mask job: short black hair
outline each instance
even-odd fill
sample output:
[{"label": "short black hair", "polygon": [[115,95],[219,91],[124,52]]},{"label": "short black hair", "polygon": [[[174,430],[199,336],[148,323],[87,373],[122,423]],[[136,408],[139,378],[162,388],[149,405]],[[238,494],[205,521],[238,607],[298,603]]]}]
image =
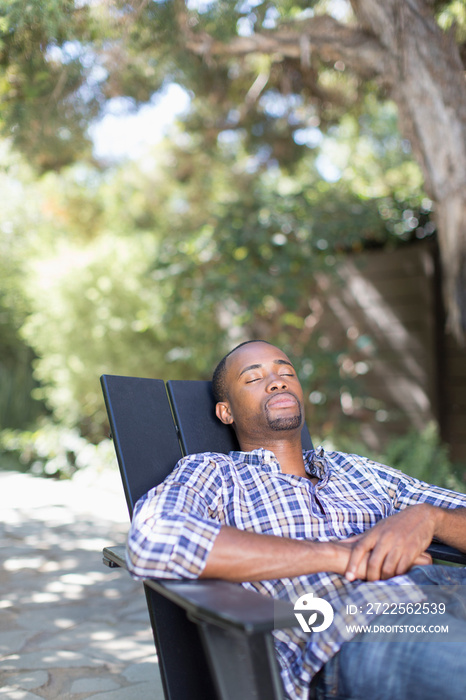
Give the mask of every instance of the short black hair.
[{"label": "short black hair", "polygon": [[226,372],[226,362],[227,358],[240,348],[245,345],[252,343],[257,343],[262,342],[271,345],[268,340],[256,339],[254,340],[248,340],[241,343],[236,346],[221,359],[214,371],[212,378],[212,388],[215,402],[217,403],[228,399],[226,384],[225,380]]}]

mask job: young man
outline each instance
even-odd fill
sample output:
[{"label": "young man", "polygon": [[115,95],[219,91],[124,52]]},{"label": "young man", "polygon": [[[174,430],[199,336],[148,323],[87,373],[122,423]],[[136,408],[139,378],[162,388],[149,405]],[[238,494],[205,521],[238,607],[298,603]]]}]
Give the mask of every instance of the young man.
[{"label": "young man", "polygon": [[[290,698],[302,699],[316,693],[319,697],[400,699],[463,698],[466,675],[466,577],[463,569],[434,566],[425,551],[433,537],[466,551],[466,496],[429,485],[361,457],[317,449],[306,453],[301,449],[301,429],[304,421],[302,389],[291,361],[281,350],[260,340],[240,345],[222,360],[214,374],[218,418],[234,427],[242,451],[225,455],[210,453],[185,457],[162,485],[146,494],[136,505],[128,541],[128,567],[134,577],[199,577],[228,579],[275,597],[295,599],[308,592],[328,601],[336,614],[330,627],[308,634],[298,629],[274,632],[275,643],[286,692]],[[391,631],[376,638],[371,631],[358,635],[355,626],[373,624],[375,611]],[[449,628],[448,638],[421,630],[437,629],[440,621]]]}]

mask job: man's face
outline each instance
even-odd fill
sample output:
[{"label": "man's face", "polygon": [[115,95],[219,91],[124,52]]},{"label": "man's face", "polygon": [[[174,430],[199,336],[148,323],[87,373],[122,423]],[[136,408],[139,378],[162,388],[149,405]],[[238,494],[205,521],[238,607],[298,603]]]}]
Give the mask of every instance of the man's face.
[{"label": "man's face", "polygon": [[227,358],[226,373],[226,381],[228,400],[217,405],[217,415],[223,422],[233,424],[239,438],[250,436],[255,439],[268,436],[278,438],[278,431],[296,431],[303,426],[303,398],[302,389],[292,364],[283,351],[269,344],[258,342],[244,345]]}]

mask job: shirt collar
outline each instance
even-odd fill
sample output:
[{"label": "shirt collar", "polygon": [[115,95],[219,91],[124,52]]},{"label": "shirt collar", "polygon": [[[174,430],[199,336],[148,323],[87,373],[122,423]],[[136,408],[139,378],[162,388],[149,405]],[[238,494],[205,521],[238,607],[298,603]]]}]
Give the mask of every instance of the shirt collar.
[{"label": "shirt collar", "polygon": [[228,454],[235,462],[248,464],[250,466],[260,467],[269,471],[280,472],[281,470],[280,466],[273,452],[264,448],[260,448],[249,452],[243,451],[232,451]]},{"label": "shirt collar", "polygon": [[[249,452],[241,451],[232,451],[228,454],[235,463],[244,463],[254,467],[259,467],[268,471],[281,473],[280,465],[273,452],[264,448],[260,448]],[[329,466],[325,458],[324,448],[320,447],[315,450],[303,450],[303,454],[306,472],[311,475],[322,479],[329,473]]]},{"label": "shirt collar", "polygon": [[319,446],[314,450],[304,450],[303,453],[306,471],[312,476],[316,476],[322,481],[330,474],[330,466],[328,461],[327,461],[323,447]]}]

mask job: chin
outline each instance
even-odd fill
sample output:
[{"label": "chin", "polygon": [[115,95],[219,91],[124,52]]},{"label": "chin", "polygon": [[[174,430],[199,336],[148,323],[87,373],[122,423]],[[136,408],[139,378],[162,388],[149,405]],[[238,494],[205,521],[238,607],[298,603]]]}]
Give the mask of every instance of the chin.
[{"label": "chin", "polygon": [[280,431],[295,430],[301,427],[301,414],[296,416],[277,418],[269,421],[269,426],[275,431]]}]

